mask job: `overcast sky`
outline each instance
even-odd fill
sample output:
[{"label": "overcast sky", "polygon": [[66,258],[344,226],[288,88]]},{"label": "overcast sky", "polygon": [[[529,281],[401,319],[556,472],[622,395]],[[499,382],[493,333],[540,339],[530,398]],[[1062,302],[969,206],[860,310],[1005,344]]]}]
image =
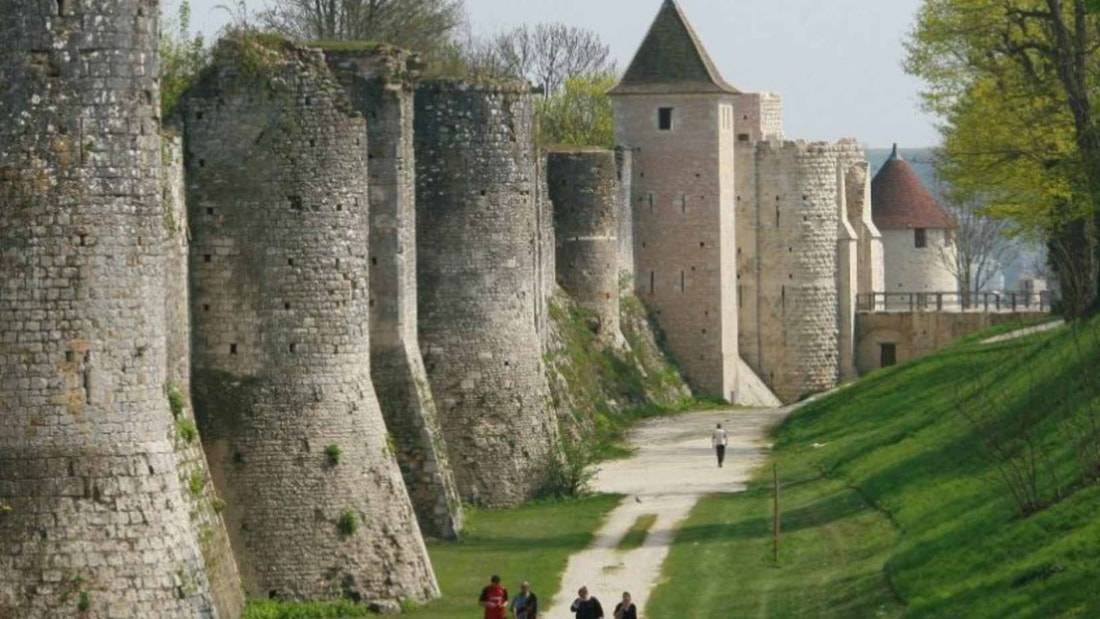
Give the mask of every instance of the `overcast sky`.
[{"label": "overcast sky", "polygon": [[[905,147],[932,146],[938,141],[933,120],[919,110],[917,94],[920,83],[902,72],[902,39],[910,27],[921,0],[888,0],[876,3],[865,0],[678,0],[727,80],[741,90],[778,92],[784,99],[786,132],[789,137],[822,140],[854,137],[872,147],[885,147],[896,141]],[[622,70],[626,67],[663,0],[466,0],[472,30],[484,35],[524,22],[557,21],[596,30],[610,46]],[[233,3],[228,0],[193,0],[193,25],[209,35],[230,19],[227,12],[214,7]],[[269,0],[245,0],[251,10],[262,9]]]}]

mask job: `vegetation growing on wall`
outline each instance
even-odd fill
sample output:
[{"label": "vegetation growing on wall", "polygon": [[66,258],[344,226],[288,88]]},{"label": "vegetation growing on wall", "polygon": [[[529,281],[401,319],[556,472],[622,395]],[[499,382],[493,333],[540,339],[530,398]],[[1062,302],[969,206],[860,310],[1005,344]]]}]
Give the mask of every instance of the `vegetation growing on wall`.
[{"label": "vegetation growing on wall", "polygon": [[628,453],[622,443],[625,430],[638,420],[687,408],[696,404],[677,369],[660,350],[643,306],[633,295],[625,295],[621,304],[621,327],[627,345],[621,348],[603,345],[598,340],[592,326],[596,322],[594,315],[580,308],[567,296],[560,294],[553,299],[550,310],[552,325],[552,342],[546,358],[554,403],[565,433],[579,439],[586,452],[575,456],[595,460],[621,456]]}]

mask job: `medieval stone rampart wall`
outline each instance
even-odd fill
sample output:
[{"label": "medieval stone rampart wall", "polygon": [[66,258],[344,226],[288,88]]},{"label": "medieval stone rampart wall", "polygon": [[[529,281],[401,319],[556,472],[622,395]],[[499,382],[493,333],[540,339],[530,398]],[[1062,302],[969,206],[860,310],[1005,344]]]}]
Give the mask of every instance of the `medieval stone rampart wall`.
[{"label": "medieval stone rampart wall", "polygon": [[422,530],[428,535],[453,539],[462,528],[462,509],[447,456],[437,413],[417,340],[416,224],[415,209],[415,161],[413,143],[413,100],[414,60],[406,52],[382,47],[367,51],[326,51],[326,60],[349,95],[353,104],[367,121],[366,149],[368,158],[370,219],[369,223],[371,323],[371,374],[389,434],[394,438],[397,458]]},{"label": "medieval stone rampart wall", "polygon": [[321,52],[245,38],[223,41],[215,51],[214,64],[182,100],[192,242],[191,246],[194,394],[211,468],[228,504],[227,521],[247,592],[255,597],[289,599],[429,599],[439,593],[371,382],[366,126],[327,69]]},{"label": "medieval stone rampart wall", "polygon": [[[158,101],[158,3],[142,0],[31,3],[1,0],[0,30],[5,36],[0,53],[0,339],[0,559],[0,616],[28,618],[209,618],[219,616],[213,591],[180,478],[180,461],[173,442],[177,429],[167,399],[166,275],[169,225],[161,194],[162,169]],[[204,475],[201,458],[193,470]]]},{"label": "medieval stone rampart wall", "polygon": [[465,500],[492,506],[514,505],[534,496],[547,463],[558,444],[555,412],[551,407],[535,314],[543,289],[538,282],[539,215],[536,208],[539,175],[533,140],[533,100],[527,86],[478,85],[436,80],[418,85],[415,100],[415,134],[417,173],[417,218],[420,342],[459,491]]},{"label": "medieval stone rampart wall", "polygon": [[609,151],[551,151],[548,162],[548,179],[550,198],[554,206],[554,227],[557,245],[556,252],[557,278],[559,285],[576,300],[581,307],[596,314],[600,322],[597,335],[603,342],[613,344],[623,339],[619,327],[618,208],[619,191],[615,153]]},{"label": "medieval stone rampart wall", "polygon": [[617,217],[618,221],[619,263],[619,271],[630,280],[631,291],[634,287],[634,246],[635,242],[634,233],[634,220],[632,204],[633,174],[633,154],[631,150],[618,145],[615,149],[615,154],[619,192]]},{"label": "medieval stone rampart wall", "polygon": [[195,529],[219,614],[224,617],[238,617],[243,609],[244,597],[236,562],[222,515],[226,503],[218,495],[208,468],[205,453],[197,435],[191,435],[187,428],[197,427],[191,395],[191,329],[189,279],[190,229],[186,204],[182,138],[172,133],[162,136],[161,153],[164,170],[162,188],[167,236],[165,285],[166,289],[167,378],[166,389],[177,430],[172,438],[179,460],[179,478],[191,520]]}]

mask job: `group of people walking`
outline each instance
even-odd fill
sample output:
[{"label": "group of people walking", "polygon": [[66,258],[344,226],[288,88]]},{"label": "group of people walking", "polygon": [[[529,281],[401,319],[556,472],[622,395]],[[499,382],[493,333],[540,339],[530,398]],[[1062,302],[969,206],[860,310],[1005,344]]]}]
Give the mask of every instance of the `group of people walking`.
[{"label": "group of people walking", "polygon": [[[484,619],[538,619],[539,615],[538,599],[527,581],[521,583],[518,594],[514,597],[510,597],[499,576],[493,575],[488,586],[482,589],[478,602],[484,609]],[[570,608],[576,619],[638,619],[638,612],[629,592],[624,592],[621,600],[616,606],[610,618],[606,617],[604,610],[599,600],[588,591],[587,587],[581,587]],[[729,438],[727,431],[718,423],[711,436],[711,440],[717,460],[718,467],[723,467]]]},{"label": "group of people walking", "polygon": [[[489,585],[482,589],[478,602],[484,609],[484,619],[539,619],[538,599],[526,580],[520,586],[520,591],[515,597],[510,598],[507,589],[502,585],[499,575],[492,575]],[[599,600],[590,594],[587,587],[580,587],[577,597],[572,603],[570,609],[577,619],[638,619],[637,609],[627,591],[623,593],[622,600],[615,608],[610,618],[606,618],[603,608]]]}]

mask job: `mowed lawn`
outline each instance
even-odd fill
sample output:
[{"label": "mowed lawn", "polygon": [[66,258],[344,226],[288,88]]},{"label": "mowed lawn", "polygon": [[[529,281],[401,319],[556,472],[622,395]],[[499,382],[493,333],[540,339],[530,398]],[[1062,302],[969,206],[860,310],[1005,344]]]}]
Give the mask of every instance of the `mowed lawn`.
[{"label": "mowed lawn", "polygon": [[467,528],[459,542],[431,542],[429,551],[443,594],[442,599],[404,616],[438,619],[461,619],[480,616],[481,610],[477,603],[479,593],[493,574],[499,574],[512,595],[524,579],[530,582],[542,605],[547,605],[560,586],[560,580],[570,555],[587,547],[607,515],[622,499],[616,495],[599,495],[582,499],[525,506],[514,510],[469,512]]},{"label": "mowed lawn", "polygon": [[[1082,443],[1092,420],[1100,422],[1100,322],[1084,328],[1066,329],[1001,344],[981,345],[976,337],[932,357],[875,374],[794,414],[776,433],[773,457],[781,479],[782,533],[778,564],[773,559],[771,462],[744,494],[704,499],[683,526],[665,566],[665,579],[646,608],[649,619],[838,618],[878,617],[995,619],[1014,618],[1100,617],[1100,488],[1095,465],[1084,466]],[[1023,516],[1003,476],[1008,461],[1033,473],[1041,507]]]},{"label": "mowed lawn", "polygon": [[[622,500],[619,495],[599,495],[581,499],[533,504],[516,509],[495,511],[467,510],[467,526],[459,542],[429,542],[428,549],[443,595],[441,599],[403,614],[402,616],[437,619],[463,619],[480,617],[483,612],[478,605],[478,595],[492,574],[500,574],[511,595],[523,580],[530,581],[541,602],[547,604],[558,589],[569,556],[587,547],[607,515]],[[365,607],[346,603],[301,604],[253,601],[242,619],[322,619],[372,616]]]}]

